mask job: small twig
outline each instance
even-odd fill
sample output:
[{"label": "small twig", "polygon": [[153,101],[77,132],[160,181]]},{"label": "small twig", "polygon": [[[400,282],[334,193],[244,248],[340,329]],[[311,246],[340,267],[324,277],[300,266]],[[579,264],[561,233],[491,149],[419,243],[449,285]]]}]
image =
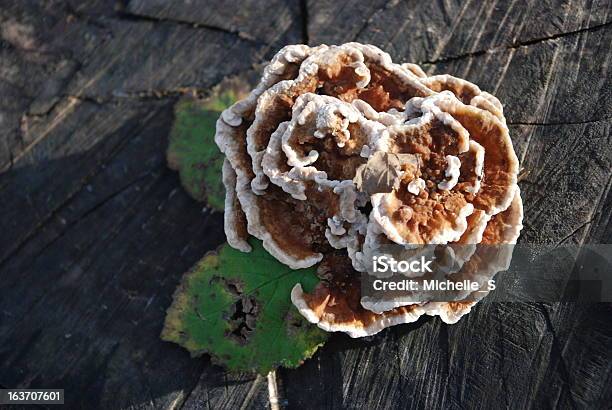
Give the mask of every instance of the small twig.
[{"label": "small twig", "polygon": [[519,174],[517,178],[517,182],[520,182],[524,180],[528,177],[531,172],[530,170],[527,170],[523,168],[521,168]]},{"label": "small twig", "polygon": [[245,410],[249,405],[254,395],[258,390],[261,382],[263,378],[262,376],[258,374],[256,378],[253,382],[247,394],[244,399],[242,404],[240,408],[240,410]]},{"label": "small twig", "polygon": [[278,390],[278,387],[276,379],[276,372],[273,370],[268,373],[267,377],[268,385],[269,398],[270,406],[271,410],[280,410]]}]

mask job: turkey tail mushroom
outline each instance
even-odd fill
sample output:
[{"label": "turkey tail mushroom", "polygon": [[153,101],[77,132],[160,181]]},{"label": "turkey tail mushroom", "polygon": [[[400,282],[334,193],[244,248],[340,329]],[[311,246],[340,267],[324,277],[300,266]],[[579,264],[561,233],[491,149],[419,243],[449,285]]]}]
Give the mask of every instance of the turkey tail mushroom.
[{"label": "turkey tail mushroom", "polygon": [[[395,64],[387,53],[371,45],[349,43],[338,46],[316,46],[296,45],[284,47],[265,68],[259,85],[244,99],[225,110],[217,122],[216,143],[226,157],[223,180],[227,190],[225,228],[229,245],[248,253],[247,235],[254,235],[274,257],[294,270],[333,260],[337,264],[310,295],[297,284],[290,298],[305,318],[327,331],[343,331],[354,337],[371,335],[389,326],[415,321],[423,314],[438,315],[447,323],[455,323],[476,302],[464,300],[404,304],[394,299],[383,305],[361,297],[361,274],[370,274],[369,259],[382,247],[391,245],[407,249],[436,244],[452,247],[461,263],[454,275],[460,277],[489,278],[509,263],[507,254],[496,261],[491,255],[480,253],[475,244],[515,244],[522,227],[522,203],[517,183],[518,163],[499,100],[468,81],[448,75],[428,76],[417,64]],[[342,264],[327,256],[343,252]]]}]

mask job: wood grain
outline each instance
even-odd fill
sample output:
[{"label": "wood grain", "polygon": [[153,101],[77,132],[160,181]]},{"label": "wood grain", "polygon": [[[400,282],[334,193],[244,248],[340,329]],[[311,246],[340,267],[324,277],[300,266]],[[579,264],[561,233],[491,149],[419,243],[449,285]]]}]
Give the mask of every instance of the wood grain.
[{"label": "wood grain", "polygon": [[[70,408],[264,408],[269,406],[266,377],[228,374],[205,358],[192,360],[182,348],[158,339],[165,312],[180,277],[197,259],[223,242],[222,215],[204,208],[183,193],[177,175],[166,168],[164,156],[175,100],[185,93],[204,93],[227,76],[243,73],[270,57],[283,43],[336,44],[356,40],[381,46],[397,61],[420,62],[429,73],[450,73],[472,81],[501,98],[525,177],[520,184],[527,208],[522,241],[540,243],[611,243],[612,196],[611,85],[612,4],[609,0],[519,1],[299,1],[247,2],[149,0],[101,1],[54,0],[49,2],[0,0],[0,339],[0,386],[64,388]],[[292,408],[607,408],[612,398],[612,307],[608,304],[539,304],[497,303],[479,305],[456,325],[447,326],[434,317],[390,329],[363,341],[334,334],[328,344],[301,368],[277,372],[282,406]]]}]

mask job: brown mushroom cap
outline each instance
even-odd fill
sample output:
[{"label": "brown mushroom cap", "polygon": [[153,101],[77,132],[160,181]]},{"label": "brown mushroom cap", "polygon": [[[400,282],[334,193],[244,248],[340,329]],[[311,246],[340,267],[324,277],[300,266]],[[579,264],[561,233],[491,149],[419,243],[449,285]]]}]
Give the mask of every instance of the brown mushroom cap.
[{"label": "brown mushroom cap", "polygon": [[[333,317],[351,316],[362,328],[375,329],[408,320],[433,311],[420,306],[408,306],[402,310],[379,313],[367,311],[356,293],[359,278],[355,272],[367,272],[368,258],[382,246],[392,244],[408,248],[426,244],[470,245],[496,239],[503,241],[518,235],[520,223],[510,217],[505,233],[500,232],[514,201],[520,201],[517,185],[518,164],[499,101],[473,84],[448,75],[429,76],[415,64],[394,64],[388,54],[371,45],[349,43],[339,46],[288,46],[282,49],[265,69],[260,82],[250,95],[224,111],[218,121],[215,141],[226,156],[223,180],[227,190],[225,224],[229,245],[244,251],[250,251],[246,238],[250,234],[263,241],[264,247],[280,261],[295,269],[311,266],[341,249],[350,269],[340,270],[307,301],[297,286],[292,297],[302,312],[330,329],[342,323],[349,319],[329,319],[330,311],[320,310],[324,299],[335,299]],[[387,165],[394,180],[373,190],[363,188],[377,178],[377,172],[386,172],[379,158],[394,158]],[[374,160],[379,161],[371,167],[368,184],[358,184],[357,173]],[[462,247],[460,256],[466,270],[478,251]],[[448,305],[438,312],[449,318]]]}]

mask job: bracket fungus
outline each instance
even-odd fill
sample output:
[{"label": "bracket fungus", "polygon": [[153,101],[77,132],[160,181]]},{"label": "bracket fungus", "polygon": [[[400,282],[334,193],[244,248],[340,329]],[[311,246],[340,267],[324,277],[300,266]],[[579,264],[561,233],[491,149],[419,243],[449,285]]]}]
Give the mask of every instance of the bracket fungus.
[{"label": "bracket fungus", "polygon": [[455,323],[476,301],[465,297],[465,292],[448,301],[371,303],[361,295],[361,274],[369,274],[370,257],[386,245],[412,250],[424,245],[466,246],[454,250],[461,263],[453,274],[458,278],[471,277],[482,283],[508,265],[510,254],[492,256],[475,245],[515,244],[522,227],[522,203],[517,183],[518,163],[499,100],[467,81],[447,75],[429,76],[416,64],[394,64],[388,54],[371,45],[349,43],[338,46],[289,45],[280,50],[267,66],[257,87],[243,100],[226,109],[218,120],[215,141],[226,157],[223,181],[227,190],[225,224],[229,245],[248,253],[247,235],[256,236],[276,259],[294,269],[323,265],[326,273],[313,293],[306,293],[296,284],[290,298],[304,317],[326,331],[343,331],[354,337],[370,335],[392,325],[416,321],[422,314],[437,315],[447,323]]}]

